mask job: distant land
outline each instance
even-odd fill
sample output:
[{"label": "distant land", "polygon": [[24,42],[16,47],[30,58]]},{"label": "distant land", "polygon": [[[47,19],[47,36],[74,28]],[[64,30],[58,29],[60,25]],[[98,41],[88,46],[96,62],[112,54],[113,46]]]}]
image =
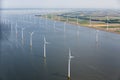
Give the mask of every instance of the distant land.
[{"label": "distant land", "polygon": [[73,11],[69,12],[71,11],[67,12],[61,12],[44,15],[42,15],[42,17],[46,17],[47,15],[47,18],[53,20],[60,21],[72,24],[79,26],[81,26],[93,28],[106,31],[110,32],[119,33],[120,35],[120,11],[116,9],[73,9]]}]

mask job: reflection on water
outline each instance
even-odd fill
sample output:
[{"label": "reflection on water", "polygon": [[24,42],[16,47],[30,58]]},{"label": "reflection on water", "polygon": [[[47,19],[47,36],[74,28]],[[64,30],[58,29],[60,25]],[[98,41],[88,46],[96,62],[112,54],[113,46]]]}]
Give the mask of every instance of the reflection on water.
[{"label": "reflection on water", "polygon": [[98,42],[99,39],[99,35],[98,37],[99,31],[100,30],[96,30],[96,48],[98,48],[99,44],[99,40]]},{"label": "reflection on water", "polygon": [[[72,60],[71,65],[71,80],[79,80],[77,79],[86,80],[119,80],[120,72],[120,62],[119,64],[120,58],[120,35],[102,31],[99,31],[89,28],[74,26],[66,23],[55,21],[57,22],[48,19],[40,18],[33,15],[37,15],[35,13],[23,14],[19,14],[15,12],[12,12],[12,14],[8,13],[4,14],[0,23],[1,23],[0,30],[0,43],[1,45],[0,50],[1,48],[0,55],[0,79],[3,80],[56,80],[67,80],[67,74],[68,52],[68,48],[70,47],[72,51],[72,54],[76,57]],[[43,37],[44,35],[51,44],[47,46],[46,53],[47,51],[47,56],[48,57],[44,58],[44,51],[43,47],[44,43]],[[29,32],[33,32],[34,30],[35,34],[31,36]],[[4,20],[9,20],[9,24],[7,21]],[[24,32],[23,33],[23,28],[25,28]],[[42,12],[39,14],[43,14]],[[23,12],[18,12],[21,13]],[[79,30],[79,35],[78,33]]]},{"label": "reflection on water", "polygon": [[[46,58],[43,59],[44,63],[44,76],[46,76],[47,75],[48,77],[48,71]],[[47,79],[49,78],[45,77],[45,80],[49,80]]]},{"label": "reflection on water", "polygon": [[32,54],[32,46],[30,46],[30,50]]},{"label": "reflection on water", "polygon": [[9,25],[11,24],[4,24],[0,22],[0,40],[8,40],[11,33]]},{"label": "reflection on water", "polygon": [[24,47],[24,39],[22,39],[22,44]]}]

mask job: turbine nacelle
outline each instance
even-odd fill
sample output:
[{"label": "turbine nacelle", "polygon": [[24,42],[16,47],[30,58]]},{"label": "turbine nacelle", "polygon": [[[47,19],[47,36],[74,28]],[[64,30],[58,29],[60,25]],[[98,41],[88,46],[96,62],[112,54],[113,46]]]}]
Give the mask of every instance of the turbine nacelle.
[{"label": "turbine nacelle", "polygon": [[69,47],[69,59],[75,58],[73,57],[75,56],[71,56],[71,51]]},{"label": "turbine nacelle", "polygon": [[68,57],[71,59],[75,57],[73,56]]},{"label": "turbine nacelle", "polygon": [[51,43],[47,42],[45,36],[44,38],[44,44],[49,44]]},{"label": "turbine nacelle", "polygon": [[35,32],[30,32],[31,37],[34,33]]},{"label": "turbine nacelle", "polygon": [[45,44],[51,44],[49,42],[45,42]]}]

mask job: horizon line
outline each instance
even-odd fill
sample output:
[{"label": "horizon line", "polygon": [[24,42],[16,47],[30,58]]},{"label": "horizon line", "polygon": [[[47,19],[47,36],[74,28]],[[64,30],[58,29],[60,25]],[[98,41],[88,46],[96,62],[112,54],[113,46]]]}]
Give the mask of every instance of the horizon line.
[{"label": "horizon line", "polygon": [[120,9],[120,8],[36,8],[38,7],[34,8],[3,8],[1,7],[0,9]]}]

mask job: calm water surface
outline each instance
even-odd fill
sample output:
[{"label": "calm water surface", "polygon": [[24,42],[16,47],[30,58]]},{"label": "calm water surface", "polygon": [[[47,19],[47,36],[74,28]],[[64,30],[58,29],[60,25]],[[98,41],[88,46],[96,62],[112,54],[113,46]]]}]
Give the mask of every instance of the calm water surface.
[{"label": "calm water surface", "polygon": [[[74,57],[71,62],[71,80],[120,80],[120,35],[102,31],[97,32],[95,29],[73,26],[75,25],[66,24],[66,30],[64,33],[64,23],[62,22],[56,22],[56,27],[54,30],[54,21],[34,16],[36,13],[23,14],[19,14],[23,12],[12,12],[9,11],[1,15],[0,36],[0,80],[67,80],[67,75],[68,53],[68,49],[70,48]],[[44,43],[43,41],[45,35],[47,41],[51,43],[46,46],[47,52],[46,51],[47,56],[45,60],[43,57],[43,47]],[[33,37],[33,43],[31,48],[30,46],[30,32],[34,32]],[[22,28],[26,28],[23,32],[24,34],[24,38],[22,39]],[[17,27],[17,35],[16,32],[16,25]],[[42,12],[38,14],[43,14]]]}]

